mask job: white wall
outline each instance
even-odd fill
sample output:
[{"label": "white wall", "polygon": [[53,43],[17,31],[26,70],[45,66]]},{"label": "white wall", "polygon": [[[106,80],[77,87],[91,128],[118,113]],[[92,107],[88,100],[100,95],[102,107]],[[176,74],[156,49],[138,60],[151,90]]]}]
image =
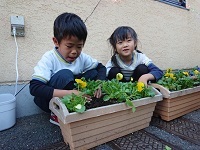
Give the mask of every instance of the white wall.
[{"label": "white wall", "polygon": [[[86,23],[89,34],[83,51],[91,55],[100,61],[105,64],[110,57],[110,48],[107,40],[115,28],[121,25],[127,25],[134,28],[138,34],[140,42],[139,48],[148,56],[162,69],[166,69],[170,67],[174,69],[188,68],[199,65],[199,52],[200,42],[197,41],[200,39],[200,13],[200,3],[196,0],[192,0],[189,4],[193,11],[189,11],[168,5],[152,0],[101,0],[98,6],[93,13],[88,19]],[[53,25],[54,19],[61,13],[66,12],[72,12],[78,14],[84,20],[89,16],[95,7],[99,0],[80,0],[76,1],[70,0],[66,1],[56,0],[25,0],[19,0],[15,1],[11,0],[0,0],[0,11],[1,15],[0,32],[1,39],[0,44],[0,56],[1,60],[0,67],[0,83],[5,83],[15,81],[15,51],[16,51],[14,39],[11,35],[10,26],[10,15],[22,15],[25,19],[25,37],[18,37],[17,40],[19,47],[19,55],[18,59],[19,71],[19,80],[23,81],[30,80],[33,72],[33,68],[44,53],[48,50],[52,49],[54,45],[52,41],[53,33]]]}]

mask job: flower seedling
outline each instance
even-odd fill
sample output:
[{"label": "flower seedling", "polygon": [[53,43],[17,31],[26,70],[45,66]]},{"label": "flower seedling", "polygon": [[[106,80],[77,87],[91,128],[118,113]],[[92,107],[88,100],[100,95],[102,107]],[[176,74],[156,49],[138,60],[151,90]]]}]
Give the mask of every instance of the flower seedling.
[{"label": "flower seedling", "polygon": [[61,100],[66,106],[70,112],[75,112],[82,113],[86,110],[85,105],[87,101],[86,98],[81,95],[76,95],[72,93],[71,95],[67,95],[62,98]]},{"label": "flower seedling", "polygon": [[[172,69],[167,69],[167,70],[164,75],[157,83],[165,87],[171,91],[176,91],[188,88],[191,88],[195,86],[195,83],[196,85],[198,81],[195,82],[194,77],[193,79],[190,75],[191,74],[187,71],[181,70],[176,71],[172,71]],[[194,71],[197,75],[198,74],[197,71],[198,70]],[[199,79],[197,78],[195,78],[195,79]]]},{"label": "flower seedling", "polygon": [[132,101],[138,99],[140,99],[146,97],[151,97],[155,96],[155,94],[152,89],[151,87],[147,87],[141,82],[121,82],[119,81],[123,78],[123,74],[118,74],[115,79],[113,79],[108,81],[104,81],[96,80],[98,81],[91,80],[87,81],[83,78],[74,80],[77,82],[75,84],[76,88],[83,94],[77,95],[74,94],[63,97],[62,102],[65,104],[69,111],[73,112],[77,112],[81,113],[85,111],[86,109],[86,103],[91,103],[87,101],[87,99],[83,96],[87,95],[93,97],[94,93],[97,89],[101,88],[102,94],[103,95],[99,100],[99,101],[110,102],[110,104],[114,103],[118,103],[125,102],[126,105],[132,107],[132,109],[133,113],[136,109]]}]

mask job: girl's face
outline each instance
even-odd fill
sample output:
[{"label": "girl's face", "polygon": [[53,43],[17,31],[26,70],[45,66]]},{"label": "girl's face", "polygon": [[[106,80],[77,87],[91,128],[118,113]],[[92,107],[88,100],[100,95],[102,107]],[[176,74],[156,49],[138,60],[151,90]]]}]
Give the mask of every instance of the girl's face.
[{"label": "girl's face", "polygon": [[73,36],[69,37],[67,37],[63,39],[62,39],[60,43],[58,43],[57,39],[54,37],[53,36],[53,41],[56,47],[58,47],[58,50],[59,52],[67,62],[72,62],[76,60],[79,56],[81,53],[82,49],[84,45],[84,42],[79,40],[77,37]]},{"label": "girl's face", "polygon": [[122,57],[129,57],[131,56],[132,58],[132,54],[135,48],[137,43],[133,40],[133,38],[129,36],[128,38],[122,41],[120,40],[117,41],[116,46],[116,52]]}]

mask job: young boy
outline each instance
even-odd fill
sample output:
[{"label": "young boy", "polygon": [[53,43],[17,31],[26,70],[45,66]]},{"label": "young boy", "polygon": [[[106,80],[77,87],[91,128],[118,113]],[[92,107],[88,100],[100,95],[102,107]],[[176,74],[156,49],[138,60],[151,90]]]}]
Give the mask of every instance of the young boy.
[{"label": "young boy", "polygon": [[[31,95],[35,96],[34,101],[36,105],[46,112],[50,112],[49,107],[49,103],[52,97],[62,97],[68,94],[79,94],[80,91],[74,90],[74,82],[75,78],[79,78],[83,77],[87,80],[102,80],[106,79],[106,68],[100,63],[97,60],[86,54],[82,53],[82,49],[85,43],[87,36],[87,30],[85,25],[81,18],[75,14],[71,13],[64,13],[59,15],[54,22],[54,34],[53,41],[55,45],[54,49],[47,52],[43,55],[41,59],[34,68],[34,73],[30,82],[30,91]],[[51,114],[50,122],[58,125],[57,117],[52,113]],[[102,94],[98,91],[93,95],[98,98]]]}]

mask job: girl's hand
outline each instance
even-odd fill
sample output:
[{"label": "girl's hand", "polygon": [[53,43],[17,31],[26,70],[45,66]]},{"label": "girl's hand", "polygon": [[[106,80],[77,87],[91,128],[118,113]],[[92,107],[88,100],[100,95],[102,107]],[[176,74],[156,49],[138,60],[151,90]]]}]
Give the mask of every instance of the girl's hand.
[{"label": "girl's hand", "polygon": [[149,74],[145,74],[141,76],[138,80],[138,82],[142,82],[146,85],[144,86],[147,86],[147,82],[150,80],[154,80],[155,78],[152,74],[148,73]]},{"label": "girl's hand", "polygon": [[138,82],[140,82],[144,83],[147,88],[147,80],[144,78],[139,78]]}]

